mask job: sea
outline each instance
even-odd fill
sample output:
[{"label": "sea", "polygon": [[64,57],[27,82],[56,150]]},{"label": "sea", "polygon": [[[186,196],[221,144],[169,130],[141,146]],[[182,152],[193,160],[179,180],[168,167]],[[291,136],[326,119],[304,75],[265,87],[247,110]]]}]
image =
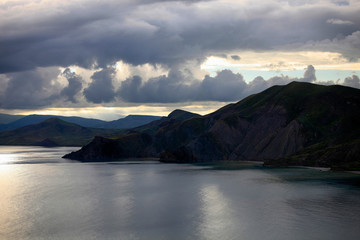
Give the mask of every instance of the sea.
[{"label": "sea", "polygon": [[355,240],[360,239],[360,174],[345,172],[332,172],[325,169],[316,169],[295,167],[289,168],[269,168],[257,163],[191,164],[167,164],[154,161],[131,161],[92,163],[84,163],[60,158],[65,154],[78,149],[73,147],[46,148],[40,147],[0,146],[0,239],[149,239],[164,240],[189,239],[208,239],[225,240],[230,239],[292,240],[338,239]]}]

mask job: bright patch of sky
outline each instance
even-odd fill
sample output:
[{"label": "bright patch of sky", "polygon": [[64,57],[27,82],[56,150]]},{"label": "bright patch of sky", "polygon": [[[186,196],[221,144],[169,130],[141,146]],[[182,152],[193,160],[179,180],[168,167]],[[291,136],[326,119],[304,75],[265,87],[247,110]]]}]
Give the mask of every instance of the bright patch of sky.
[{"label": "bright patch of sky", "polygon": [[7,111],[7,114],[18,115],[32,115],[30,114],[46,115],[78,116],[86,118],[93,118],[108,121],[116,120],[123,117],[130,115],[142,115],[163,116],[167,116],[171,112],[177,109],[181,109],[187,111],[204,115],[208,114],[222,107],[229,103],[223,102],[200,102],[196,104],[188,103],[177,104],[147,105],[129,106],[113,107],[93,107],[71,108],[45,108],[41,110],[13,110]]},{"label": "bright patch of sky", "polygon": [[243,75],[245,81],[250,82],[256,77],[261,76],[265,79],[281,75],[292,77],[302,77],[304,73],[304,69],[309,65],[313,65],[316,70],[316,76],[318,81],[341,81],[345,78],[354,75],[359,75],[360,69],[360,63],[356,62],[351,62],[338,53],[326,52],[314,52],[310,51],[292,52],[273,51],[271,52],[249,52],[241,52],[234,54],[226,54],[208,57],[201,66],[202,69],[208,72],[211,76],[215,76],[217,72],[226,69],[228,69],[235,73],[239,73]]},{"label": "bright patch of sky", "polygon": [[[248,70],[236,70],[232,71],[235,73],[239,73],[243,75],[245,81],[249,83],[250,82],[255,78],[259,76],[263,77],[265,79],[269,79],[273,77],[282,75],[291,77],[292,78],[299,78],[303,76],[304,72],[304,70],[296,70],[284,71],[282,70],[278,71],[274,71]],[[345,78],[354,75],[360,75],[360,71],[358,70],[317,70],[316,68],[316,72],[317,82],[323,82],[332,81],[342,83]],[[217,74],[213,71],[211,75],[215,75]]]}]

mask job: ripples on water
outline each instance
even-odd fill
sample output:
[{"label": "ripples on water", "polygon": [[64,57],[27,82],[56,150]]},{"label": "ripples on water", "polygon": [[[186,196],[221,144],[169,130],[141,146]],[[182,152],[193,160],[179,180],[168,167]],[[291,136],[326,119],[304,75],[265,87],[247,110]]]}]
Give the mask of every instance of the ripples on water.
[{"label": "ripples on water", "polygon": [[244,166],[231,171],[205,166],[162,164],[155,162],[147,162],[139,164],[115,163],[80,163],[59,158],[64,154],[76,149],[71,148],[8,147],[0,147],[0,239],[275,239],[360,239],[360,197],[359,176],[346,173],[323,172],[311,169],[291,168],[287,169],[254,167]]}]

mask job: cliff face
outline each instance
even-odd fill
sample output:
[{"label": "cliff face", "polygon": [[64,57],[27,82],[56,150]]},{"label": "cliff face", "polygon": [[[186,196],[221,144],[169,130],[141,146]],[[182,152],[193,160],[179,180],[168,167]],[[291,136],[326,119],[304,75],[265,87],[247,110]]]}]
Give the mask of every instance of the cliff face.
[{"label": "cliff face", "polygon": [[[224,159],[229,160],[261,160],[269,158],[276,158],[291,154],[304,148],[304,138],[301,133],[301,125],[295,120],[287,122],[287,111],[281,106],[263,107],[255,112],[253,117],[250,119],[243,118],[235,114],[222,116],[211,126],[207,132],[200,137],[193,140],[188,146],[197,158],[203,160],[220,160]],[[208,152],[209,146],[213,150]],[[208,147],[202,147],[207,145]]]},{"label": "cliff face", "polygon": [[[358,144],[352,144],[360,137],[360,90],[338,86],[321,86],[313,84],[295,82],[284,86],[276,86],[268,89],[261,93],[250,96],[235,104],[228,105],[211,114],[203,116],[180,114],[186,118],[168,118],[156,123],[148,124],[152,128],[146,126],[132,131],[119,137],[118,139],[110,140],[98,138],[78,152],[65,156],[73,159],[88,160],[115,159],[125,157],[160,157],[163,162],[189,162],[235,160],[262,160],[269,164],[287,164],[292,163],[306,165],[331,166],[342,158],[347,159],[340,149],[346,149],[352,152],[351,159],[359,158]],[[111,149],[111,154],[106,155],[103,149]],[[100,150],[94,152],[94,148]]]}]

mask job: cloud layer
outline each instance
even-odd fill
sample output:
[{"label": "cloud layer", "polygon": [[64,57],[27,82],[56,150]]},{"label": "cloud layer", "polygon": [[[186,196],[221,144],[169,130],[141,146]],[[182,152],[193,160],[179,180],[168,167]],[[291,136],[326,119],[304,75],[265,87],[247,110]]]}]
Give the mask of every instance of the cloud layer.
[{"label": "cloud layer", "polygon": [[[201,72],[200,65],[210,56],[224,57],[236,62],[242,62],[241,51],[281,52],[294,51],[324,51],[340,53],[349,62],[359,62],[360,52],[360,2],[355,0],[350,1],[302,0],[291,1],[279,0],[245,1],[221,0],[200,1],[195,0],[181,1],[140,0],[130,1],[107,0],[103,1],[80,0],[70,1],[44,0],[34,1],[15,0],[0,2],[0,109],[17,109],[40,108],[48,106],[91,106],[95,104],[140,103],[172,103],[192,101],[235,101],[276,84],[285,84],[291,81],[317,82],[315,68],[309,64],[302,78],[292,78],[280,75],[266,80],[260,76],[247,83],[241,74],[228,70],[221,70],[214,76]],[[139,75],[131,72],[129,76],[121,78],[121,70],[115,63],[122,62],[134,68],[144,65],[167,70],[165,74],[155,76],[150,74]],[[359,87],[359,77],[355,75],[344,79],[344,85]],[[86,76],[71,69],[80,68],[92,73]]]},{"label": "cloud layer", "polygon": [[[44,107],[64,105],[64,101],[76,106],[87,106],[95,104],[111,104],[117,106],[121,104],[146,104],[159,103],[164,104],[173,103],[213,101],[222,102],[231,102],[240,100],[248,95],[260,92],[274,85],[284,85],[294,81],[308,82],[328,85],[340,83],[336,81],[321,82],[317,81],[315,68],[310,64],[304,71],[303,77],[297,78],[281,75],[266,79],[260,76],[247,83],[241,74],[226,70],[219,71],[215,76],[206,75],[203,79],[188,78],[188,74],[178,70],[171,70],[168,75],[163,75],[146,79],[136,75],[128,78],[120,83],[118,88],[113,85],[116,80],[116,67],[110,67],[95,71],[87,85],[82,77],[67,68],[61,72],[56,68],[42,68],[16,73],[7,74],[7,86],[0,94],[0,108],[7,109],[35,109]],[[360,79],[356,74],[343,80],[342,84],[351,87],[360,88]],[[64,85],[62,79],[66,80]]]},{"label": "cloud layer", "polygon": [[[237,101],[251,94],[259,92],[274,85],[284,85],[293,81],[297,81],[314,83],[316,80],[316,69],[310,64],[305,70],[302,78],[293,78],[283,75],[271,78],[266,80],[260,76],[248,83],[244,79],[242,75],[228,70],[223,70],[217,73],[216,77],[211,77],[207,74],[204,79],[188,82],[184,79],[184,75],[180,71],[172,72],[167,76],[162,76],[155,78],[151,78],[145,81],[140,77],[136,76],[132,77],[123,82],[117,92],[118,97],[125,102],[146,103],[167,103],[193,101],[217,101],[224,102]],[[360,88],[360,82],[358,77],[356,75],[344,79],[344,85]],[[325,84],[335,84],[335,82],[328,82]]]},{"label": "cloud layer", "polygon": [[32,69],[37,67],[56,66],[66,67],[74,65],[90,68],[96,65],[103,67],[120,60],[136,65],[146,63],[172,65],[188,59],[202,58],[216,51],[230,51],[234,49],[252,49],[256,50],[281,49],[288,45],[295,45],[301,48],[309,48],[310,42],[312,48],[319,48],[333,51],[333,47],[350,59],[358,59],[360,54],[359,39],[360,24],[359,5],[355,0],[344,6],[338,6],[337,2],[319,1],[298,1],[296,5],[286,1],[265,0],[260,3],[256,1],[134,1],[92,1],[80,0],[68,2],[43,0],[34,2],[29,1],[11,2],[6,1],[0,5],[0,73]]}]

